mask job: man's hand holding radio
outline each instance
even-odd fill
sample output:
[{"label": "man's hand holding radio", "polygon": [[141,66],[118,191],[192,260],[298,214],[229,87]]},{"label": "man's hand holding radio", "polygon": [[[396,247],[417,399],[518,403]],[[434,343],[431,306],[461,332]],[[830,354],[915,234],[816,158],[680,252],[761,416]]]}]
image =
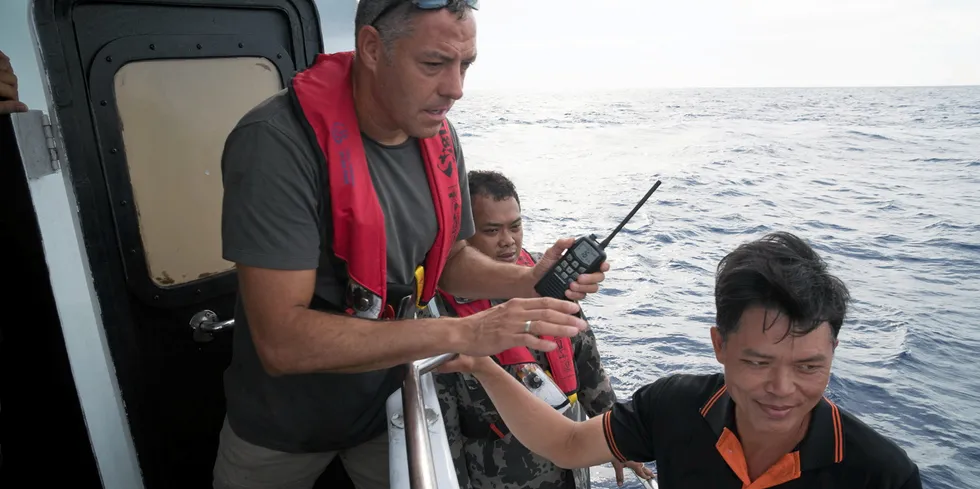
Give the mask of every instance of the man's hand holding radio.
[{"label": "man's hand holding radio", "polygon": [[[534,297],[541,297],[537,292],[533,292],[535,284],[542,279],[557,262],[562,258],[563,252],[571,247],[575,242],[576,238],[561,238],[554,245],[545,252],[543,257],[537,262],[530,274],[532,282],[530,286]],[[566,298],[576,301],[584,299],[587,294],[596,293],[599,288],[598,284],[604,280],[604,273],[610,269],[608,262],[603,262],[598,272],[579,275],[576,280],[569,285],[569,290],[565,291]]]}]

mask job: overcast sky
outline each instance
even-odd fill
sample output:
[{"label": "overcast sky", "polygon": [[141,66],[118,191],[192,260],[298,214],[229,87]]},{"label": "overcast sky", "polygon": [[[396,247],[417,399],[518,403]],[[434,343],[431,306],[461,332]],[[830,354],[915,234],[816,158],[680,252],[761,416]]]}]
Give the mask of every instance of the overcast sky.
[{"label": "overcast sky", "polygon": [[588,86],[618,85],[662,87],[709,86],[819,86],[980,84],[980,0],[703,0],[684,2],[673,0],[565,0],[561,2],[518,0],[484,0],[478,20],[480,61],[468,81],[469,86],[567,83]]},{"label": "overcast sky", "polygon": [[[980,84],[980,0],[702,0],[687,2],[660,0],[483,0],[478,17],[479,60],[467,79],[467,89],[507,87],[543,90],[559,85],[564,88],[730,86],[860,86]],[[39,78],[26,24],[28,0],[0,0],[0,49],[10,56],[23,83],[22,96],[30,106],[40,102]],[[326,16],[324,31],[329,43],[332,32],[348,37],[353,29],[329,24]],[[329,2],[346,0],[317,0],[322,14]]]}]

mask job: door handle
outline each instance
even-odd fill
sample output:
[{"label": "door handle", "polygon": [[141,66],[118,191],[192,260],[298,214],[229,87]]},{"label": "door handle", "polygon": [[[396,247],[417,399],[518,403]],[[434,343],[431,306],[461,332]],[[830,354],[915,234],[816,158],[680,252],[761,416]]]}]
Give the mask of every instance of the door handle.
[{"label": "door handle", "polygon": [[210,310],[202,310],[194,315],[191,319],[189,323],[193,331],[193,335],[194,341],[202,343],[208,342],[212,340],[214,334],[222,331],[232,329],[236,323],[234,318],[219,322],[217,314]]}]

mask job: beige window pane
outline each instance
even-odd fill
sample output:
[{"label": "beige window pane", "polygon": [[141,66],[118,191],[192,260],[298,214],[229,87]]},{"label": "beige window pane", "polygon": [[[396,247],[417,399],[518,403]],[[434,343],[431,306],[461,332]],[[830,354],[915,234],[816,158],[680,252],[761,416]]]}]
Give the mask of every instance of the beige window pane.
[{"label": "beige window pane", "polygon": [[175,286],[230,270],[234,265],[222,259],[220,230],[222,191],[220,161],[226,137],[243,115],[257,104],[282,88],[278,70],[272,62],[264,58],[245,57],[241,58],[154,60],[126,63],[114,77],[115,94],[128,167],[149,273],[155,283],[161,286]]}]

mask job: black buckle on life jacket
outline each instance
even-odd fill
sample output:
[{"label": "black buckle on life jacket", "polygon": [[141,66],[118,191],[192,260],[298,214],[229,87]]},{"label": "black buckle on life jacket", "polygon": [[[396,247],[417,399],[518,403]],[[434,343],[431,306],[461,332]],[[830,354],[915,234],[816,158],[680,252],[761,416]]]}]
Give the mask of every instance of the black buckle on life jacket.
[{"label": "black buckle on life jacket", "polygon": [[392,284],[387,284],[387,299],[381,318],[386,320],[397,319],[411,319],[415,318],[418,310],[416,306],[416,288],[414,283],[410,285]]},{"label": "black buckle on life jacket", "polygon": [[[414,283],[410,285],[392,284],[386,284],[387,292],[386,303],[381,309],[380,319],[388,320],[395,319],[409,319],[414,318],[418,308],[414,305],[417,300]],[[372,309],[372,304],[376,297],[373,293],[351,280],[346,289],[346,306],[342,309],[350,314],[355,312],[364,313]]]},{"label": "black buckle on life jacket", "polygon": [[359,312],[366,312],[371,309],[372,297],[372,293],[367,289],[352,281],[347,290],[347,300],[350,307]]},{"label": "black buckle on life jacket", "polygon": [[416,314],[416,309],[414,302],[415,301],[414,294],[402,297],[397,303],[397,306],[390,302],[385,306],[381,319],[389,320],[398,319],[414,319]]}]

